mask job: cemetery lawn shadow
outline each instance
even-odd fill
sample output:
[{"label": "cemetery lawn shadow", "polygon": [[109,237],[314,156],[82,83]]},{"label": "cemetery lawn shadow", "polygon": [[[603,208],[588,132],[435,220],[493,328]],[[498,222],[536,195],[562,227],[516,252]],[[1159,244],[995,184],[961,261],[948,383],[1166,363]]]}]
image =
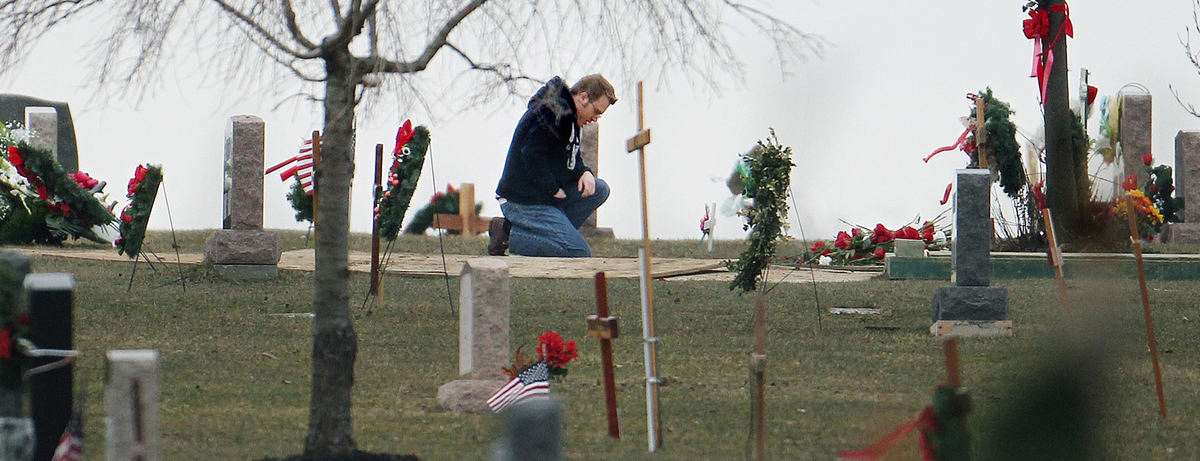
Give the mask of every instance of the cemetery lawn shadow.
[{"label": "cemetery lawn shadow", "polygon": [[[310,385],[311,321],[301,314],[311,311],[311,273],[286,271],[270,281],[230,282],[201,266],[187,267],[187,288],[172,283],[175,268],[160,274],[141,267],[130,291],[126,291],[132,263],[32,257],[35,272],[72,272],[75,277],[75,344],[83,353],[76,366],[76,390],[85,398],[86,459],[101,459],[104,447],[103,399],[106,349],[159,349],[163,459],[186,460],[283,458],[301,452],[306,434]],[[749,372],[754,296],[731,293],[724,282],[659,280],[654,287],[660,375],[666,380],[660,390],[664,443],[659,453],[647,454],[639,298],[636,280],[610,279],[608,297],[613,314],[621,317],[621,336],[614,341],[622,440],[607,439],[598,342],[586,336],[584,318],[596,310],[591,280],[512,279],[512,348],[534,346],[541,331],[556,331],[579,344],[580,357],[564,380],[551,386],[566,402],[565,451],[568,459],[743,460],[749,446]],[[817,285],[818,307],[811,284],[781,283],[769,293],[766,387],[769,459],[828,460],[839,450],[859,449],[875,442],[928,405],[934,387],[945,379],[939,340],[929,335],[931,297],[947,281],[871,281]],[[353,411],[357,448],[372,453],[410,454],[425,460],[484,459],[501,429],[497,417],[453,414],[436,402],[437,387],[458,377],[458,279],[386,277],[383,305],[371,312],[361,307],[367,288],[366,274],[352,274],[352,307],[359,344]],[[1159,418],[1136,280],[1070,280],[1074,317],[1110,319],[1095,335],[1106,338],[1111,357],[1098,406],[1102,447],[1111,459],[1200,459],[1200,368],[1200,338],[1194,305],[1200,282],[1149,281],[1170,416]],[[992,284],[1009,288],[1010,315],[1016,325],[1014,338],[968,339],[960,344],[963,381],[974,402],[968,421],[977,450],[993,430],[995,416],[1020,393],[1021,383],[1071,326],[1059,316],[1053,280],[1000,280]],[[878,315],[831,315],[831,307],[878,307]],[[915,436],[899,445],[897,459],[916,459]]]}]

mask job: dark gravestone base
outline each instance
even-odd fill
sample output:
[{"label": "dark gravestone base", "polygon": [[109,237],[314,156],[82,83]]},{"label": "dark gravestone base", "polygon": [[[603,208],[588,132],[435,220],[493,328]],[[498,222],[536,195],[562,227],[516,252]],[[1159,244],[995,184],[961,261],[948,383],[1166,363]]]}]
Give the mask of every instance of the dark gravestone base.
[{"label": "dark gravestone base", "polygon": [[968,287],[956,286],[939,288],[933,300],[932,321],[950,320],[995,321],[1008,320],[1007,303],[1007,287]]}]

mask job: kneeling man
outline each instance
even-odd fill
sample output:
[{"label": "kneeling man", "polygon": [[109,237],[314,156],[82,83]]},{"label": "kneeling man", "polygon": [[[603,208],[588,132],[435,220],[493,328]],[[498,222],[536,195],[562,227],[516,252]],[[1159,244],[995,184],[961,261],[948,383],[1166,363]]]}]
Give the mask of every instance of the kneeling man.
[{"label": "kneeling man", "polygon": [[582,78],[569,89],[560,77],[555,77],[548,82],[529,100],[527,109],[516,127],[496,193],[504,218],[493,218],[489,228],[489,255],[500,256],[508,249],[514,254],[530,256],[591,257],[590,247],[578,230],[584,222],[609,196],[609,186],[584,165],[580,150],[580,128],[597,120],[617,100],[613,86],[602,75],[594,74]]}]

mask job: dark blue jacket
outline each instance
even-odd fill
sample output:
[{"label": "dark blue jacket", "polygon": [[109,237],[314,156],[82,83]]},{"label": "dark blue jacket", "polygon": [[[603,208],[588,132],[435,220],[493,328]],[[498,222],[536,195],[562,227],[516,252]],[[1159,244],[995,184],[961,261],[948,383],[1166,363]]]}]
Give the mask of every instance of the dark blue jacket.
[{"label": "dark blue jacket", "polygon": [[583,172],[591,170],[584,165],[579,146],[580,131],[578,126],[575,107],[569,89],[561,78],[556,76],[539,89],[529,101],[527,110],[517,125],[508,152],[503,172],[496,190],[497,195],[514,203],[556,205],[562,201],[553,197],[559,189],[567,190],[578,187],[578,181]]}]

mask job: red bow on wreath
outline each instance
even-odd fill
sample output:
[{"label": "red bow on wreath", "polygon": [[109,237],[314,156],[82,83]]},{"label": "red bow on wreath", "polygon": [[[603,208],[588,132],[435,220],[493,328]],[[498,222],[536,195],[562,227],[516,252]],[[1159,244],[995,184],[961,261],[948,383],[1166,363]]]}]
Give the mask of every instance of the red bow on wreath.
[{"label": "red bow on wreath", "polygon": [[401,155],[403,147],[411,140],[415,133],[410,120],[406,120],[402,126],[398,130],[396,138],[396,143],[393,152],[393,156],[397,157]]},{"label": "red bow on wreath", "polygon": [[[1053,48],[1064,33],[1068,36],[1073,37],[1073,25],[1069,16],[1069,7],[1065,4],[1049,6],[1049,11],[1045,9],[1033,9],[1028,12],[1031,18],[1023,20],[1023,30],[1026,37],[1034,40],[1034,56],[1031,77],[1038,79],[1040,100],[1044,105],[1049,73],[1054,61]],[[1064,13],[1063,22],[1057,34],[1048,46],[1043,47],[1043,41],[1047,39],[1049,34],[1049,12]]]}]

